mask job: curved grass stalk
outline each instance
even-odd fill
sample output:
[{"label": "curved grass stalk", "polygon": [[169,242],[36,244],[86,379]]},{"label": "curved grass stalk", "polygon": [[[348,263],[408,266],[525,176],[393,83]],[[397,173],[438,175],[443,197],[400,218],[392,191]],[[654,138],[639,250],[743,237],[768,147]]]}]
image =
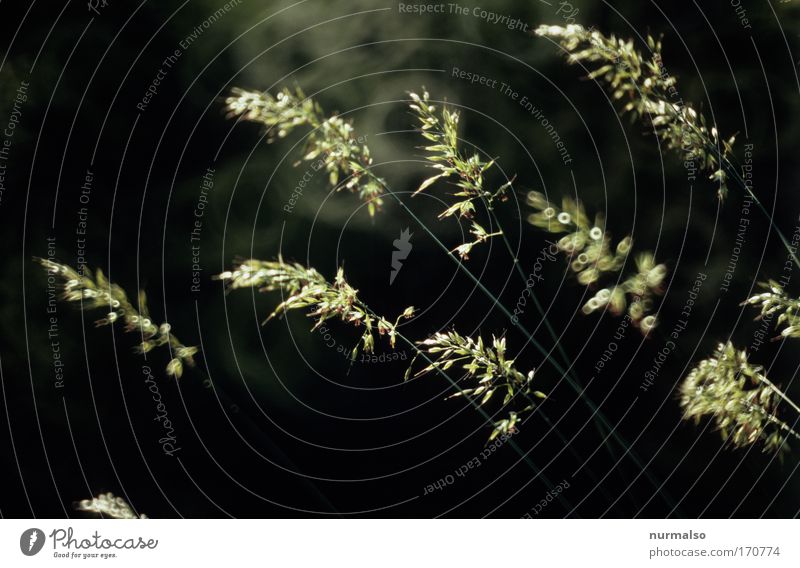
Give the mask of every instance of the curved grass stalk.
[{"label": "curved grass stalk", "polygon": [[770,229],[774,231],[781,241],[786,250],[796,266],[800,269],[800,260],[796,253],[796,247],[793,247],[781,229],[776,225],[772,216],[765,207],[752,190],[745,182],[733,164],[728,160],[722,160],[722,165],[726,170],[731,178],[735,180],[742,190],[754,201],[761,212],[762,212],[769,222]]},{"label": "curved grass stalk", "polygon": [[[728,175],[720,162],[732,154],[735,137],[721,139],[715,125],[709,128],[706,118],[689,104],[682,101],[676,88],[677,80],[667,72],[661,57],[661,42],[648,34],[647,43],[652,55],[648,59],[635,49],[632,40],[623,40],[574,23],[564,27],[541,25],[535,31],[536,35],[553,39],[567,52],[569,64],[586,63],[597,66],[587,77],[591,79],[602,79],[611,89],[614,100],[625,100],[623,112],[629,113],[636,119],[646,119],[669,149],[682,154],[685,161],[698,161],[701,168],[709,173],[709,178],[719,182],[718,197],[724,199],[728,191],[727,185]],[[721,155],[707,150],[709,145],[722,149]]]},{"label": "curved grass stalk", "polygon": [[348,179],[343,187],[358,194],[367,205],[371,217],[375,215],[382,205],[383,181],[371,171],[372,160],[369,150],[363,139],[355,136],[352,123],[334,114],[327,117],[318,103],[305,95],[299,87],[294,93],[287,88],[274,95],[235,88],[225,101],[229,116],[240,117],[244,120],[265,125],[268,129],[270,142],[286,136],[296,128],[303,126],[310,127],[303,159],[326,169],[331,187],[339,190],[338,183],[340,178]]},{"label": "curved grass stalk", "polygon": [[[724,170],[726,175],[726,179],[730,179],[734,180],[741,190],[753,201],[768,220],[770,229],[774,231],[781,241],[784,247],[798,268],[800,268],[800,260],[796,254],[796,248],[791,245],[788,239],[780,228],[776,225],[772,216],[760,200],[745,181],[732,160],[736,158],[732,152],[724,152],[719,150],[719,145],[715,146],[707,139],[704,143],[708,152],[716,153],[719,162],[720,168]],[[696,128],[692,125],[688,123],[687,127],[691,129]]]},{"label": "curved grass stalk", "polygon": [[684,380],[680,388],[680,402],[685,412],[684,419],[693,419],[697,424],[703,418],[708,416],[713,418],[724,439],[737,448],[745,447],[762,441],[765,451],[789,452],[787,441],[790,437],[800,440],[800,435],[785,422],[777,417],[778,404],[785,401],[798,415],[795,420],[800,420],[800,408],[769,380],[763,372],[763,367],[750,364],[745,350],[737,350],[730,341],[718,346],[711,358],[701,361]]},{"label": "curved grass stalk", "polygon": [[[194,357],[200,350],[196,347],[186,347],[171,333],[169,323],[155,326],[149,316],[144,292],[140,290],[139,299],[140,312],[130,304],[123,289],[107,281],[101,270],[97,270],[95,279],[80,274],[69,266],[59,264],[51,260],[35,258],[49,273],[63,280],[63,300],[79,302],[82,309],[102,309],[111,310],[106,317],[96,322],[97,326],[112,324],[121,318],[126,324],[125,332],[140,331],[143,341],[135,350],[142,355],[159,346],[167,346],[173,357],[167,366],[167,374],[180,378],[185,365],[196,367]],[[125,516],[131,508],[119,497],[107,492],[91,500],[84,500],[75,505],[78,510],[99,513],[116,518],[137,518]],[[252,431],[275,452],[290,463],[289,459],[246,414],[242,413]],[[224,391],[212,383],[210,377],[202,370],[198,369],[203,379],[213,386],[214,394],[229,406],[234,404]],[[330,502],[314,483],[309,480],[310,489],[335,511],[336,507]],[[147,518],[144,514],[138,518]]]},{"label": "curved grass stalk", "polygon": [[[357,291],[347,285],[341,268],[336,275],[341,284],[329,284],[315,269],[297,264],[288,265],[280,258],[276,261],[246,261],[233,269],[215,277],[226,282],[230,289],[254,287],[262,291],[281,291],[291,295],[272,312],[271,317],[280,311],[305,307],[309,309],[308,317],[319,317],[324,315],[331,317],[342,316],[341,320],[358,326],[358,321],[367,318],[386,321],[358,298]],[[391,337],[401,339],[429,364],[421,373],[436,372],[445,378],[457,392],[457,396],[465,396],[470,403],[493,428],[490,440],[515,428],[519,418],[518,411],[510,411],[507,418],[495,422],[482,406],[488,399],[477,403],[473,391],[461,389],[445,372],[455,361],[447,365],[445,361],[433,361],[421,346],[407,338],[398,331],[394,325]],[[335,309],[327,314],[319,314],[319,305],[324,304],[331,305],[322,298],[335,298],[338,306],[342,285],[354,292],[346,294],[348,300],[341,310]],[[542,471],[513,440],[507,440],[520,457],[547,486],[553,485]],[[348,317],[349,313],[359,313],[364,315],[355,319]],[[413,308],[408,308],[404,314],[413,315]],[[297,297],[307,298],[302,301],[291,300]],[[435,348],[433,344],[427,344],[428,348]],[[508,373],[518,373],[510,368]],[[393,341],[390,346],[396,347]],[[495,351],[494,360],[498,357]],[[471,344],[477,344],[470,339]],[[479,367],[481,362],[475,362]],[[511,398],[505,404],[511,403]]]},{"label": "curved grass stalk", "polygon": [[568,63],[600,63],[599,67],[589,73],[588,78],[602,78],[612,89],[614,99],[629,98],[622,110],[648,121],[669,148],[682,153],[688,164],[692,166],[695,159],[699,160],[702,167],[711,173],[708,177],[719,182],[718,196],[723,200],[728,194],[728,182],[731,178],[755,203],[767,219],[796,265],[800,268],[800,261],[791,245],[766,208],[743,179],[733,162],[735,136],[725,139],[721,139],[715,126],[708,128],[705,117],[683,102],[677,91],[677,80],[667,72],[661,57],[661,42],[648,35],[647,40],[652,55],[649,60],[636,51],[631,40],[625,41],[572,23],[566,27],[545,25],[538,27],[535,34],[555,40],[569,54]]},{"label": "curved grass stalk", "polygon": [[[712,171],[710,178],[719,181],[721,199],[727,195],[729,178],[733,180],[757,205],[767,218],[796,265],[800,268],[800,261],[790,243],[759,199],[744,181],[732,161],[734,137],[720,140],[716,127],[708,128],[704,117],[687,104],[670,102],[678,97],[676,79],[667,73],[661,59],[661,43],[650,36],[646,39],[653,56],[648,62],[633,46],[633,41],[625,41],[574,25],[565,27],[542,26],[536,30],[537,35],[553,38],[568,52],[570,63],[585,62],[602,64],[589,74],[589,78],[601,78],[612,87],[614,99],[629,98],[623,110],[639,118],[647,118],[668,148],[682,152],[691,160],[699,158],[703,168]],[[753,405],[751,397],[776,395],[800,414],[800,408],[755,368],[747,364],[745,351],[736,351],[730,343],[719,346],[714,359],[703,361],[685,381],[682,402],[689,416],[715,415],[719,427],[725,432],[732,422],[763,419],[778,429],[767,438],[766,448],[783,447],[779,431],[797,437],[795,432],[769,412],[769,407]],[[787,324],[780,334],[784,337],[800,336],[800,319],[797,315],[798,304],[788,298],[777,283],[771,282],[765,285],[771,291],[749,298],[745,304],[762,306],[762,317],[781,311],[777,324]],[[749,444],[762,437],[762,431],[750,425],[741,424],[733,433],[733,445]],[[760,386],[744,395],[742,382],[731,378],[732,369],[755,379]],[[713,398],[718,394],[715,389],[738,397],[737,402],[729,401],[739,412],[724,411],[725,397]],[[706,399],[692,398],[692,384],[707,381],[707,385],[698,388],[694,393],[706,393]],[[723,377],[707,371],[713,367],[727,370]],[[738,361],[736,369],[732,365],[734,359]]]},{"label": "curved grass stalk", "polygon": [[[262,292],[279,290],[289,295],[268,317],[264,323],[288,310],[307,309],[309,318],[317,318],[312,331],[331,318],[338,318],[342,321],[364,329],[360,343],[365,353],[372,353],[375,345],[374,331],[388,336],[391,347],[395,347],[397,328],[401,320],[411,318],[415,312],[413,306],[408,307],[392,322],[382,316],[373,317],[358,296],[358,291],[346,282],[342,268],[339,268],[334,282],[330,283],[314,269],[295,263],[285,263],[280,256],[277,261],[245,260],[232,269],[214,277],[225,282],[229,289],[256,287]],[[353,360],[358,356],[359,344],[350,352]]]},{"label": "curved grass stalk", "polygon": [[[214,278],[224,281],[229,289],[256,288],[261,292],[280,291],[289,296],[277,306],[264,323],[276,316],[290,310],[305,309],[308,317],[316,319],[313,330],[328,319],[335,318],[352,325],[365,328],[361,340],[350,355],[355,360],[360,345],[366,353],[373,353],[375,343],[373,329],[377,329],[380,335],[388,335],[391,349],[396,348],[397,327],[401,319],[413,317],[414,307],[408,307],[393,323],[381,316],[376,316],[358,296],[358,291],[348,284],[340,267],[333,283],[329,282],[313,268],[294,263],[286,263],[280,256],[277,261],[247,260]],[[491,348],[485,347],[481,337],[476,341],[452,332],[448,334],[436,334],[413,348],[417,353],[438,354],[440,359],[417,373],[418,377],[436,369],[447,370],[456,362],[464,362],[469,375],[473,376],[480,370],[485,381],[474,389],[459,389],[458,396],[476,396],[487,391],[478,406],[485,404],[499,386],[498,379],[504,379],[503,385],[508,392],[504,407],[521,393],[530,393],[529,383],[534,379],[532,371],[526,378],[513,367],[513,361],[505,360],[505,339],[495,339]],[[511,412],[502,427],[495,423],[491,439],[513,427],[518,415],[534,407],[530,405],[520,412]],[[455,360],[451,355],[459,355]]]},{"label": "curved grass stalk", "polygon": [[96,321],[95,326],[111,325],[118,321],[124,321],[124,332],[140,332],[142,340],[135,349],[136,353],[145,354],[158,347],[168,346],[171,358],[166,368],[167,374],[178,379],[182,376],[185,364],[191,367],[195,365],[194,356],[198,351],[197,347],[183,345],[171,331],[170,323],[155,324],[149,314],[145,292],[140,289],[138,297],[138,309],[130,302],[124,289],[108,280],[100,269],[95,270],[95,277],[82,274],[70,267],[48,259],[34,258],[50,274],[59,278],[62,282],[62,299],[69,302],[80,302],[82,309],[99,309],[106,310],[106,316]]}]

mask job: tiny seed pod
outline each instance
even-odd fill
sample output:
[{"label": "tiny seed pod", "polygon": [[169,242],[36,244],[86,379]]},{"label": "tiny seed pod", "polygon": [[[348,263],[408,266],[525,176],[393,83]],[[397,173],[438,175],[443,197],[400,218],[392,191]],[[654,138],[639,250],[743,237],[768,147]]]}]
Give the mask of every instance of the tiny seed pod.
[{"label": "tiny seed pod", "polygon": [[597,299],[593,297],[586,302],[585,307],[585,308],[589,310],[590,312],[595,310],[600,307],[600,304]]},{"label": "tiny seed pod", "polygon": [[183,371],[183,365],[180,359],[174,357],[168,364],[166,370],[167,374],[174,377],[178,379],[181,378]]},{"label": "tiny seed pod", "polygon": [[640,327],[643,333],[647,333],[656,327],[657,320],[656,316],[652,315],[648,315],[642,319],[641,324],[640,322]]}]

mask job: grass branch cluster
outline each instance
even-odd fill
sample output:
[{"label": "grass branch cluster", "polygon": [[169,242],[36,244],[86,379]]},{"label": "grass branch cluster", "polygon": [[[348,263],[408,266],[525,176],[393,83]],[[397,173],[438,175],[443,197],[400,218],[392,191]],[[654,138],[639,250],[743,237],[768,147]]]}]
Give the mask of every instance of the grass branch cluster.
[{"label": "grass branch cluster", "polygon": [[[374,313],[339,268],[332,283],[312,267],[286,262],[280,256],[274,261],[249,259],[214,277],[224,282],[228,290],[252,288],[262,292],[281,292],[282,300],[263,323],[292,310],[302,310],[314,321],[312,331],[333,319],[363,330],[350,356],[375,352],[376,335],[385,336],[393,350],[399,337],[417,352],[404,377],[442,374],[457,388],[453,397],[465,397],[486,416],[484,405],[497,405],[499,420],[492,419],[491,439],[515,432],[521,416],[534,410],[546,394],[534,389],[535,371],[520,372],[514,359],[509,359],[505,337],[470,337],[455,331],[439,332],[414,343],[399,333],[400,322],[414,317],[415,309],[407,306],[394,321]],[[539,26],[535,34],[555,41],[568,55],[568,62],[586,67],[590,79],[602,81],[625,113],[651,127],[666,148],[680,155],[691,180],[698,169],[717,182],[720,200],[727,196],[729,179],[743,185],[732,163],[735,137],[722,138],[714,124],[679,96],[676,79],[663,64],[661,41],[648,35],[646,56],[632,42],[575,24],[562,26]],[[608,309],[614,316],[626,313],[644,335],[656,327],[655,302],[662,293],[667,267],[657,262],[652,251],[638,252],[629,264],[634,245],[631,235],[614,242],[600,213],[590,220],[581,201],[564,196],[559,207],[540,192],[530,191],[526,201],[533,210],[527,219],[530,224],[558,238],[556,245],[565,256],[578,282],[594,293],[581,309],[586,314]],[[682,381],[677,391],[685,419],[697,422],[710,417],[729,445],[739,448],[761,443],[764,451],[787,452],[789,438],[800,438],[791,422],[778,416],[788,409],[796,413],[794,422],[800,421],[800,407],[766,377],[763,367],[749,363],[747,353],[728,342],[718,344],[712,356],[699,362]],[[266,126],[269,143],[286,137],[299,128],[307,129],[302,160],[325,172],[331,189],[355,192],[373,216],[381,209],[388,185],[373,172],[373,160],[364,137],[357,136],[351,121],[325,111],[298,87],[273,94],[234,88],[224,102],[229,116]],[[454,187],[453,201],[438,217],[469,222],[471,241],[460,244],[447,255],[461,267],[476,246],[502,236],[524,281],[525,277],[496,216],[495,204],[506,200],[515,182],[513,178],[498,186],[487,181],[497,163],[463,147],[459,139],[460,112],[444,103],[434,103],[426,89],[409,93],[409,107],[416,119],[428,165],[435,172],[417,187],[414,196],[444,181]],[[42,267],[61,281],[62,298],[87,310],[103,311],[97,327],[122,322],[125,332],[138,332],[142,338],[135,350],[143,355],[159,347],[167,347],[171,356],[165,372],[179,379],[187,366],[193,366],[198,347],[183,345],[171,332],[171,324],[153,322],[143,290],[132,303],[124,289],[108,280],[101,270],[81,272],[55,261],[36,258]],[[761,286],[765,289],[742,303],[760,309],[760,317],[775,322],[783,338],[800,338],[800,299],[791,298],[779,283],[771,280]],[[143,518],[122,498],[106,492],[76,504],[78,510],[121,519]],[[489,231],[476,220],[479,204],[490,218]],[[426,362],[420,370],[414,364],[419,357]],[[455,381],[447,374],[459,372]]]},{"label": "grass branch cluster", "polygon": [[503,395],[502,408],[516,406],[516,409],[508,411],[507,417],[494,423],[494,427],[489,440],[514,431],[521,414],[536,408],[530,397],[545,398],[544,393],[531,389],[535,373],[532,369],[526,375],[516,369],[514,360],[506,358],[506,338],[493,337],[490,345],[479,336],[477,340],[463,336],[454,331],[444,333],[440,332],[419,343],[423,351],[436,359],[414,375],[418,377],[437,370],[444,372],[456,365],[466,373],[464,379],[474,382],[475,386],[462,389],[452,397],[465,396],[473,397],[479,406],[486,405],[498,390]]},{"label": "grass branch cluster", "polygon": [[[239,263],[231,270],[215,277],[226,282],[229,289],[256,288],[263,292],[280,291],[289,296],[276,307],[266,321],[291,309],[307,309],[309,317],[316,319],[315,328],[332,317],[357,326],[365,325],[365,331],[359,344],[368,354],[375,348],[373,330],[377,329],[379,335],[388,335],[391,348],[395,348],[400,320],[413,317],[414,307],[409,307],[393,322],[385,318],[373,315],[372,310],[358,298],[358,292],[347,283],[341,267],[333,283],[328,282],[316,269],[296,263],[286,263],[280,258],[276,261],[247,260]],[[506,338],[493,338],[491,346],[486,345],[481,337],[475,340],[452,331],[447,333],[437,333],[413,346],[418,355],[433,355],[436,361],[426,357],[430,364],[415,374],[421,376],[437,370],[443,374],[458,362],[469,376],[478,380],[477,386],[459,391],[455,396],[464,395],[480,398],[479,406],[485,404],[498,389],[505,391],[503,407],[532,395],[544,399],[544,393],[531,390],[530,385],[533,378],[533,370],[526,375],[516,370],[513,360],[506,359]],[[520,414],[534,408],[531,403],[510,412],[507,417],[495,423],[490,439],[514,430]],[[409,378],[413,370],[410,366],[404,378]],[[358,354],[358,344],[352,353],[352,358]]]},{"label": "grass branch cluster", "polygon": [[684,410],[686,419],[693,419],[697,424],[703,417],[712,417],[723,438],[734,447],[743,447],[762,442],[766,451],[789,451],[787,441],[789,437],[800,439],[800,435],[777,416],[778,405],[782,402],[791,407],[800,419],[800,408],[766,377],[762,367],[749,363],[746,351],[736,349],[730,341],[717,346],[713,356],[700,362],[683,381],[680,387],[680,404]]},{"label": "grass branch cluster", "polygon": [[[452,204],[439,215],[440,219],[456,215],[460,218],[467,218],[472,220],[476,212],[475,202],[483,202],[490,211],[495,200],[505,200],[507,191],[511,188],[513,180],[508,181],[494,190],[487,189],[484,174],[496,164],[494,160],[484,161],[477,152],[466,154],[459,147],[458,129],[460,113],[442,104],[441,112],[431,101],[429,92],[423,89],[421,96],[413,92],[409,94],[411,101],[409,107],[418,119],[421,135],[431,144],[422,147],[427,153],[426,158],[439,173],[424,180],[416,191],[415,195],[430,187],[438,181],[450,180],[458,190],[452,195],[461,199]],[[493,237],[502,235],[502,231],[490,233],[473,220],[470,232],[476,240],[464,243],[453,250],[466,260],[473,247]]]},{"label": "grass branch cluster", "polygon": [[143,290],[139,290],[137,307],[130,301],[124,289],[108,280],[100,269],[95,270],[94,279],[87,270],[82,274],[70,267],[47,259],[35,259],[50,274],[59,278],[62,282],[62,300],[79,303],[82,310],[104,310],[105,316],[95,322],[97,327],[123,322],[125,332],[138,332],[142,338],[135,350],[142,355],[158,347],[168,347],[171,357],[166,369],[168,375],[180,378],[186,365],[191,367],[195,365],[194,356],[198,351],[197,347],[183,345],[175,335],[171,333],[171,325],[166,322],[159,325],[155,323],[149,313],[146,296]]},{"label": "grass branch cluster", "polygon": [[692,171],[697,166],[709,174],[709,178],[718,181],[718,195],[722,200],[728,193],[728,175],[722,161],[730,161],[736,136],[725,139],[720,136],[715,125],[709,125],[705,116],[683,101],[678,92],[676,78],[667,71],[661,56],[661,42],[648,34],[647,43],[651,55],[646,56],[636,49],[632,40],[624,40],[575,23],[564,26],[541,25],[536,30],[536,34],[556,41],[568,54],[568,62],[594,68],[587,77],[601,80],[608,85],[613,99],[624,102],[623,111],[632,115],[634,119],[643,119],[651,126],[667,147],[681,155],[687,170]]},{"label": "grass branch cluster", "polygon": [[[332,318],[337,318],[344,322],[364,329],[360,343],[365,353],[373,353],[375,343],[374,332],[388,336],[391,347],[395,348],[398,326],[401,320],[411,318],[414,313],[414,307],[407,307],[393,322],[381,316],[374,316],[367,306],[359,299],[358,292],[345,279],[343,269],[339,268],[333,283],[328,282],[317,270],[295,263],[286,263],[279,257],[277,261],[245,260],[232,269],[214,277],[227,283],[228,289],[255,288],[262,292],[279,291],[288,296],[278,305],[265,322],[289,310],[306,309],[309,317],[316,319],[313,330]],[[360,350],[357,344],[350,355],[355,358]]]},{"label": "grass branch cluster", "polygon": [[748,298],[743,304],[760,308],[760,318],[772,321],[777,313],[778,317],[775,323],[776,327],[784,326],[780,333],[783,338],[800,338],[800,299],[791,298],[780,284],[774,280],[770,280],[759,285],[766,291]]},{"label": "grass branch cluster", "polygon": [[[555,40],[567,53],[569,62],[590,69],[589,78],[598,79],[608,85],[613,99],[623,102],[623,111],[651,126],[667,148],[679,153],[691,180],[698,166],[718,182],[718,194],[721,200],[728,194],[728,181],[733,180],[769,215],[753,192],[742,180],[733,164],[733,148],[735,137],[721,138],[715,125],[710,124],[704,115],[682,100],[678,91],[676,78],[667,71],[661,56],[661,42],[651,36],[647,36],[648,58],[637,50],[632,41],[604,35],[594,29],[573,24],[565,26],[540,26],[536,31],[537,35]],[[686,418],[698,421],[704,417],[713,417],[724,438],[735,448],[762,442],[766,451],[788,451],[787,438],[800,438],[791,426],[777,416],[779,404],[792,409],[800,419],[800,408],[767,378],[761,367],[749,363],[747,353],[728,342],[719,345],[712,357],[700,362],[683,381],[680,387],[680,399]],[[800,337],[800,301],[789,297],[776,281],[761,284],[767,291],[748,298],[743,304],[761,308],[760,318],[771,320],[778,314],[775,326],[782,327],[781,337]],[[648,290],[651,284],[662,280],[665,272],[649,255],[637,257],[638,274],[624,284],[634,290]],[[599,308],[607,299],[625,297],[619,291],[603,289],[592,299]],[[558,218],[559,212],[542,208],[533,221],[544,225],[549,215]],[[777,233],[796,262],[794,252],[780,230],[776,228]],[[609,265],[613,265],[615,257],[609,254]]]},{"label": "grass branch cluster", "polygon": [[356,137],[352,123],[335,114],[326,116],[318,103],[304,94],[299,87],[293,92],[286,88],[274,95],[235,88],[225,102],[229,115],[265,125],[268,129],[270,143],[276,138],[284,138],[297,127],[307,127],[311,129],[308,135],[303,160],[322,164],[328,173],[330,186],[338,190],[342,187],[359,195],[360,199],[366,203],[371,217],[383,206],[384,181],[372,172],[373,160],[364,137]]}]

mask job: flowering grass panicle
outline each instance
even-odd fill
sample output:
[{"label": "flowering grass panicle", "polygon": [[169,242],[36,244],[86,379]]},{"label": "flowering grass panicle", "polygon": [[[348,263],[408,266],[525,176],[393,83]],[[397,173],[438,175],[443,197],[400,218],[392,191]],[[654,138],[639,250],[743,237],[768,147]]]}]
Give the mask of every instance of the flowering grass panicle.
[{"label": "flowering grass panicle", "polygon": [[96,321],[96,326],[110,325],[122,320],[125,332],[140,332],[142,340],[136,348],[137,353],[145,354],[157,347],[168,346],[172,357],[166,368],[168,374],[178,379],[182,376],[185,365],[195,366],[194,356],[198,351],[197,347],[184,345],[171,332],[171,325],[165,322],[159,325],[153,322],[148,309],[145,291],[140,291],[138,297],[138,309],[130,302],[124,289],[108,280],[100,269],[95,270],[95,277],[87,276],[91,272],[87,271],[82,275],[70,267],[47,259],[35,258],[50,274],[57,276],[62,280],[62,298],[69,302],[79,302],[84,310],[98,309],[107,310],[105,317]]},{"label": "flowering grass panicle", "polygon": [[709,174],[709,178],[718,181],[718,194],[721,200],[727,195],[728,176],[722,162],[730,162],[735,136],[725,139],[720,137],[715,126],[709,127],[705,116],[679,97],[676,78],[668,73],[661,58],[661,42],[648,35],[647,42],[651,55],[646,57],[634,47],[633,41],[620,39],[577,24],[563,26],[539,25],[535,34],[555,40],[568,54],[570,64],[585,63],[594,67],[587,77],[602,80],[609,86],[614,100],[624,100],[623,111],[648,122],[668,148],[680,154],[689,169],[695,162]]},{"label": "flowering grass panicle", "polygon": [[145,514],[137,515],[133,509],[124,499],[109,492],[101,494],[91,499],[82,500],[75,505],[76,510],[86,512],[103,515],[101,516],[117,519],[145,519],[149,518]]},{"label": "flowering grass panicle", "polygon": [[746,351],[736,349],[731,342],[718,345],[713,356],[700,362],[683,381],[680,387],[680,403],[685,412],[684,419],[693,419],[697,424],[704,417],[712,417],[724,440],[738,448],[754,444],[760,441],[764,444],[764,451],[785,451],[789,449],[786,441],[789,436],[800,439],[800,436],[790,426],[776,416],[778,404],[783,401],[788,404],[796,411],[800,412],[796,405],[766,377],[761,367],[749,363]]},{"label": "flowering grass panicle", "polygon": [[[440,113],[435,105],[431,104],[429,93],[424,89],[421,96],[413,92],[409,94],[412,102],[408,106],[418,118],[422,136],[433,144],[422,147],[427,153],[427,159],[439,173],[424,180],[416,191],[415,195],[425,190],[440,180],[454,180],[454,185],[459,189],[453,195],[462,199],[454,203],[439,215],[440,219],[455,215],[466,218],[472,219],[476,212],[475,201],[483,201],[490,210],[496,199],[504,200],[513,180],[502,185],[494,191],[487,189],[484,174],[495,164],[494,160],[484,162],[477,153],[466,155],[459,149],[458,136],[459,112],[454,111],[443,105]],[[502,231],[490,233],[474,221],[469,232],[476,238],[473,242],[465,243],[454,249],[463,259],[467,258],[472,248],[494,236],[502,235]]]},{"label": "flowering grass panicle", "polygon": [[[337,189],[345,188],[356,193],[367,205],[371,217],[382,207],[385,182],[370,170],[373,162],[369,149],[362,138],[356,136],[352,123],[336,115],[326,116],[318,103],[304,94],[299,87],[294,93],[286,87],[276,95],[234,88],[225,102],[229,115],[265,125],[269,130],[269,141],[285,137],[298,126],[310,127],[303,160],[323,164],[328,173],[330,186]],[[343,186],[338,186],[340,178],[346,179]]]},{"label": "flowering grass panicle", "polygon": [[494,423],[494,428],[490,436],[490,441],[499,435],[513,432],[521,414],[530,411],[535,407],[530,397],[545,398],[543,392],[531,390],[535,372],[532,370],[526,375],[516,369],[514,360],[506,358],[506,339],[493,337],[490,346],[479,336],[477,340],[463,336],[454,331],[443,333],[439,332],[419,344],[423,352],[434,357],[434,361],[415,374],[416,378],[436,370],[444,372],[457,364],[467,373],[465,379],[475,381],[476,386],[460,390],[454,397],[461,396],[472,397],[481,406],[489,402],[497,391],[503,394],[502,409],[515,405],[515,409],[509,411],[507,417]]},{"label": "flowering grass panicle", "polygon": [[[552,234],[565,234],[556,243],[559,249],[567,255],[570,267],[581,284],[587,286],[597,286],[604,276],[619,273],[623,268],[632,247],[632,238],[627,236],[615,245],[604,229],[605,222],[601,214],[591,222],[582,203],[568,197],[563,198],[561,207],[554,205],[541,192],[532,191],[527,194],[527,203],[536,211],[528,216],[529,223]],[[655,297],[662,294],[662,284],[667,272],[665,264],[656,264],[653,253],[646,250],[635,257],[636,271],[620,283],[610,285],[599,290],[583,305],[583,312],[588,314],[607,307],[615,316],[627,311],[632,321],[646,334],[656,326],[658,320],[651,313]]]},{"label": "flowering grass panicle", "polygon": [[760,318],[773,319],[775,314],[779,314],[775,323],[776,327],[785,326],[781,331],[781,336],[795,338],[800,337],[800,300],[789,297],[782,286],[773,279],[765,283],[760,283],[761,287],[768,291],[749,297],[742,305],[756,306],[760,308]]},{"label": "flowering grass panicle", "polygon": [[[315,269],[296,263],[286,263],[279,257],[277,261],[245,260],[229,271],[224,272],[214,278],[227,282],[228,289],[256,288],[263,292],[278,291],[288,295],[268,317],[266,321],[289,310],[308,309],[308,317],[317,319],[312,329],[315,329],[331,318],[338,318],[342,321],[365,329],[360,343],[366,354],[374,351],[374,330],[380,335],[388,335],[391,347],[396,346],[397,327],[402,319],[410,319],[414,313],[414,307],[407,307],[394,322],[373,313],[358,297],[358,291],[346,282],[342,267],[338,270],[334,282],[330,283]],[[358,344],[350,355],[355,359],[359,348]]]}]

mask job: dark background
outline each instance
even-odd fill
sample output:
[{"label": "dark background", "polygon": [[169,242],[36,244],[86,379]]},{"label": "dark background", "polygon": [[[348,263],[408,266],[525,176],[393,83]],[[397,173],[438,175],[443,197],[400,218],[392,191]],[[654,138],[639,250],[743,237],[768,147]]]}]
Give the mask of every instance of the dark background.
[{"label": "dark background", "polygon": [[[782,274],[786,253],[755,206],[730,291],[720,293],[741,217],[742,194],[736,187],[720,207],[713,184],[701,178],[690,188],[679,157],[663,151],[643,125],[618,116],[618,106],[545,40],[470,16],[400,14],[395,2],[242,2],[198,36],[167,74],[144,112],[135,109],[168,54],[222,4],[219,0],[136,4],[111,1],[95,15],[84,4],[4,3],[0,7],[0,118],[4,129],[21,80],[30,84],[13,140],[0,212],[4,262],[0,290],[3,485],[0,512],[6,518],[75,516],[74,501],[111,490],[151,517],[354,515],[393,516],[523,516],[563,479],[571,486],[541,512],[542,517],[795,516],[800,508],[796,452],[782,462],[759,449],[728,450],[711,425],[682,423],[674,389],[689,367],[730,337],[741,348],[752,344],[755,312],[738,306],[759,280]],[[332,194],[318,176],[289,216],[282,209],[306,167],[300,160],[303,131],[269,146],[260,127],[225,119],[222,100],[233,85],[269,91],[297,84],[329,110],[345,114],[368,139],[379,173],[449,247],[460,243],[458,223],[434,219],[449,197],[443,184],[410,201],[408,194],[428,175],[405,103],[408,91],[426,86],[434,97],[463,107],[461,136],[517,178],[515,197],[498,210],[526,273],[548,237],[526,224],[525,192],[537,188],[556,198],[577,192],[590,212],[603,211],[614,236],[634,235],[636,250],[652,250],[671,269],[658,331],[647,339],[630,329],[610,364],[592,380],[594,365],[618,327],[619,318],[579,313],[588,292],[572,278],[563,259],[545,266],[545,281],[535,287],[582,386],[633,450],[628,454],[599,434],[586,405],[544,359],[391,198],[373,221],[354,195]],[[724,136],[738,132],[737,157],[753,143],[755,191],[787,235],[797,224],[798,9],[796,5],[742,0],[753,29],[744,29],[729,2],[576,2],[577,22],[638,41],[646,34],[663,35],[665,65],[678,78],[681,96],[713,117]],[[424,496],[425,488],[481,454],[489,431],[483,419],[434,375],[403,384],[407,361],[347,364],[299,312],[260,326],[279,298],[242,291],[228,295],[209,277],[229,267],[236,256],[271,258],[282,256],[312,265],[331,279],[339,264],[373,310],[392,316],[411,304],[426,310],[401,330],[414,340],[454,326],[464,334],[503,334],[521,369],[538,368],[537,386],[551,396],[513,439],[530,460],[524,463],[508,444],[446,489]],[[146,288],[155,320],[168,322],[186,345],[203,345],[198,367],[176,382],[165,375],[166,352],[148,355],[181,447],[176,459],[162,453],[153,400],[143,381],[142,358],[131,351],[136,335],[91,323],[101,315],[58,304],[59,339],[66,367],[65,388],[55,389],[46,318],[46,275],[30,259],[47,254],[47,237],[54,237],[59,261],[75,264],[79,197],[87,168],[95,172],[89,210],[87,260],[129,291]],[[509,307],[514,305],[523,285],[498,241],[475,252],[467,266]],[[544,128],[524,109],[497,91],[450,77],[453,66],[506,82],[541,108],[567,145],[574,162],[565,168]],[[647,393],[638,388],[676,321],[698,271],[708,274],[687,329]],[[772,342],[751,356],[795,397],[798,357],[793,343]],[[216,169],[201,235],[202,286],[192,293],[190,235],[202,177],[208,167]],[[564,24],[557,3],[493,1],[480,6],[536,24]],[[392,241],[409,226],[414,247],[393,285],[389,286]],[[548,350],[554,344],[531,307],[522,320]],[[330,326],[336,343],[351,348],[359,332],[335,323]]]}]

